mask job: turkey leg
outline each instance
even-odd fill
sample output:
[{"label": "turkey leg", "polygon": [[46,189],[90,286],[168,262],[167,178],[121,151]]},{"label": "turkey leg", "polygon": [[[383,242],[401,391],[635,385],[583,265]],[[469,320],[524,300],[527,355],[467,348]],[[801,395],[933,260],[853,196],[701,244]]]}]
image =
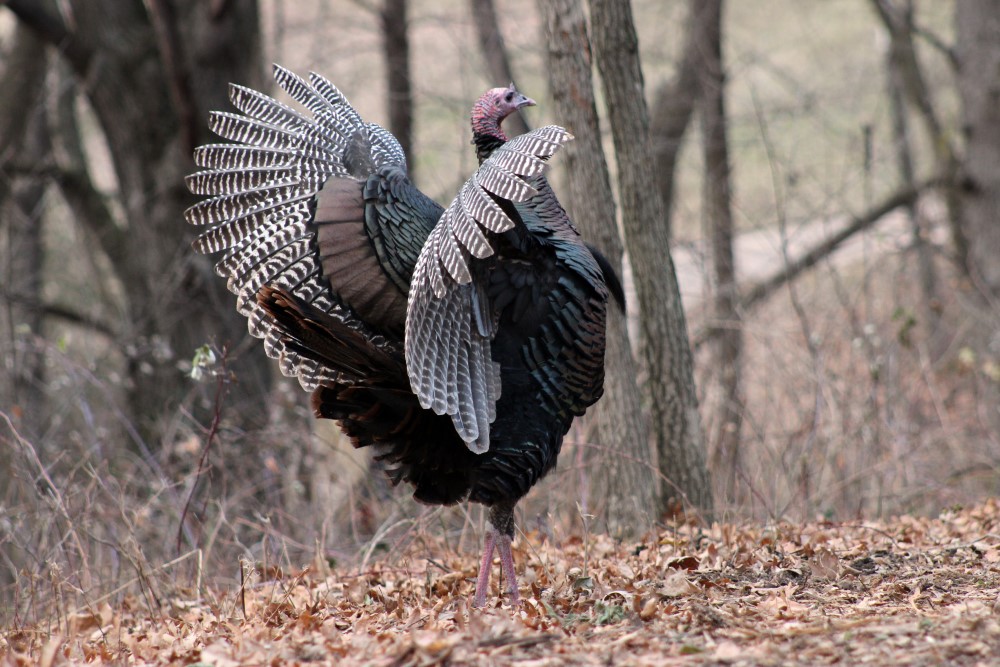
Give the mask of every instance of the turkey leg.
[{"label": "turkey leg", "polygon": [[514,534],[513,505],[495,505],[490,507],[489,518],[484,543],[484,549],[473,603],[473,607],[478,608],[485,607],[494,550],[498,552],[500,557],[502,576],[506,584],[512,606],[519,604],[519,594],[511,547]]}]

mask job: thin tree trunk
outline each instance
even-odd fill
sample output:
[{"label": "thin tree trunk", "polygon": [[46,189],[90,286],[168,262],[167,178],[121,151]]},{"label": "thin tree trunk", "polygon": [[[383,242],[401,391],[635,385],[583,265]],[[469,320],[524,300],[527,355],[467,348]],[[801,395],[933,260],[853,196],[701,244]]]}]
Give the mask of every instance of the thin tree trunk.
[{"label": "thin tree trunk", "polygon": [[965,155],[962,162],[961,205],[962,227],[970,241],[968,263],[970,275],[989,299],[1000,299],[1000,207],[1000,79],[997,75],[1000,70],[1000,0],[964,0],[956,4],[956,49],[959,66],[958,84],[966,143]]},{"label": "thin tree trunk", "polygon": [[738,308],[733,247],[734,225],[731,204],[730,168],[724,93],[725,78],[721,50],[722,0],[705,0],[702,5],[706,28],[700,50],[702,54],[700,73],[700,106],[705,176],[702,213],[703,225],[711,239],[711,259],[713,275],[713,319],[720,332],[716,342],[715,365],[718,371],[720,393],[717,417],[714,421],[716,430],[711,439],[711,467],[715,475],[722,476],[729,502],[735,502],[736,477],[740,458],[740,440],[744,402],[741,381],[742,323]]},{"label": "thin tree trunk", "polygon": [[594,53],[603,84],[618,163],[618,178],[626,243],[633,269],[640,311],[640,357],[647,373],[642,392],[651,409],[651,425],[660,468],[667,478],[658,508],[664,512],[681,502],[709,513],[712,507],[712,492],[705,460],[704,443],[693,376],[693,363],[677,278],[669,250],[669,232],[664,208],[657,187],[649,138],[649,127],[637,41],[630,3],[617,0],[590,0]]},{"label": "thin tree trunk", "polygon": [[[917,181],[913,161],[911,135],[905,99],[906,90],[905,59],[900,52],[913,51],[913,5],[911,0],[907,0],[901,10],[904,33],[889,31],[891,44],[887,57],[889,98],[893,125],[893,136],[896,149],[899,173],[903,185],[913,187]],[[937,280],[926,221],[922,219],[914,203],[906,207],[913,233],[913,246],[916,253],[922,294],[922,313],[927,334],[936,357],[939,351],[940,301],[937,292]]]},{"label": "thin tree trunk", "polygon": [[[470,0],[473,20],[490,77],[494,86],[502,86],[515,81],[499,23],[493,0]],[[507,133],[512,136],[528,132],[528,125],[520,113],[509,116],[504,122]]]},{"label": "thin tree trunk", "polygon": [[[547,50],[547,67],[555,115],[577,138],[566,149],[564,163],[568,175],[569,196],[562,199],[585,238],[595,243],[621,276],[622,245],[617,231],[615,208],[601,137],[594,97],[587,30],[581,0],[539,0],[539,8],[544,20]],[[607,336],[605,395],[594,409],[598,449],[588,468],[594,472],[594,507],[588,509],[606,522],[609,532],[616,535],[635,534],[649,527],[656,517],[652,511],[658,497],[647,430],[642,415],[635,363],[631,353],[625,319],[610,303]]]},{"label": "thin tree trunk", "polygon": [[411,180],[415,173],[415,165],[411,159],[413,152],[413,100],[410,70],[410,55],[407,18],[408,0],[385,0],[381,14],[382,37],[387,73],[387,100],[390,132],[396,137],[408,159],[408,168]]},{"label": "thin tree trunk", "polygon": [[676,167],[684,136],[692,118],[701,90],[699,79],[703,57],[702,46],[707,40],[706,31],[711,28],[710,3],[704,3],[699,0],[690,0],[686,25],[684,50],[674,79],[661,85],[656,92],[650,116],[650,137],[656,169],[658,187],[665,212],[668,238],[672,235],[672,214]]},{"label": "thin tree trunk", "polygon": [[[954,180],[959,168],[957,151],[949,132],[945,130],[920,67],[913,39],[914,25],[911,6],[908,0],[901,7],[897,0],[872,0],[872,4],[890,36],[890,57],[893,62],[893,74],[910,105],[917,111],[935,155],[936,169],[940,174]],[[945,191],[945,202],[949,212],[952,241],[960,269],[966,273],[969,268],[970,239],[969,231],[963,228],[962,198],[958,184]]]},{"label": "thin tree trunk", "polygon": [[[970,242],[967,259],[968,273],[984,307],[985,329],[983,335],[995,338],[1000,318],[1000,194],[1000,68],[1000,0],[963,0],[955,4],[956,38],[956,54],[958,61],[958,89],[962,112],[962,126],[965,136],[965,149],[961,165],[961,181],[955,190],[960,200],[961,226]],[[1000,405],[1000,388],[994,383],[983,383],[980,404],[986,406]],[[982,421],[991,428],[993,437],[1000,432],[1000,414],[996,409],[982,410]]]},{"label": "thin tree trunk", "polygon": [[[891,40],[886,59],[888,93],[892,122],[892,128],[900,179],[904,187],[913,187],[917,181],[913,162],[911,134],[906,99],[926,97],[923,79],[917,60],[913,41],[914,23],[914,9],[912,0],[905,0],[899,4],[881,0],[873,0]],[[916,253],[922,294],[922,315],[932,350],[939,347],[934,341],[939,330],[940,311],[936,277],[926,224],[921,218],[914,203],[906,207],[913,234],[913,246]],[[936,115],[928,102],[923,102],[924,116],[931,118],[927,122],[929,128],[937,127]]]}]

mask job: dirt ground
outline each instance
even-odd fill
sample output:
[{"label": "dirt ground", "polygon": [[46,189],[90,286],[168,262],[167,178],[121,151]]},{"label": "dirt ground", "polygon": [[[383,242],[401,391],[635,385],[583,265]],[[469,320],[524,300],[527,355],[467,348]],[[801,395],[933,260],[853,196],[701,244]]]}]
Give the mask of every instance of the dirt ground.
[{"label": "dirt ground", "polygon": [[98,602],[83,610],[55,609],[47,622],[6,628],[0,643],[0,665],[51,665],[73,663],[135,665],[452,665],[475,664],[514,665],[807,665],[840,664],[909,665],[988,665],[1000,661],[1000,502],[991,499],[978,507],[953,510],[934,520],[904,516],[885,522],[782,524],[766,526],[715,525],[705,528],[679,523],[645,539],[621,543],[600,535],[578,536],[556,544],[534,533],[519,538],[515,548],[524,603],[514,610],[493,595],[488,610],[469,610],[477,555],[451,551],[433,537],[416,536],[402,552],[390,551],[364,571],[306,569],[296,574],[257,567],[241,588],[163,594],[151,576],[145,595]]}]

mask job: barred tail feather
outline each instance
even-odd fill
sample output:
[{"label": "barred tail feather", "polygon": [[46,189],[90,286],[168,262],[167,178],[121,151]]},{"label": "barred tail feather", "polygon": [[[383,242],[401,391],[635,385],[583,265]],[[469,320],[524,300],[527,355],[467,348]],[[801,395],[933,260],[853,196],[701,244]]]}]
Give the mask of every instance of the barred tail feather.
[{"label": "barred tail feather", "polygon": [[318,75],[311,75],[308,81],[276,65],[274,79],[306,111],[301,111],[260,92],[238,85],[230,86],[230,99],[237,112],[212,112],[208,126],[221,137],[236,143],[207,144],[195,150],[195,161],[201,170],[185,179],[191,192],[208,198],[185,211],[187,222],[204,229],[192,245],[200,253],[227,252],[214,267],[237,297],[238,310],[248,318],[249,333],[264,340],[266,354],[278,360],[283,374],[297,377],[305,388],[358,379],[349,370],[310,355],[288,335],[289,320],[276,321],[273,311],[262,305],[259,294],[275,294],[266,290],[281,289],[286,296],[367,340],[370,346],[384,345],[390,352],[394,347],[368,328],[323,280],[315,232],[311,224],[317,194],[329,178],[349,176],[344,155],[359,135],[369,137],[372,167],[401,160],[402,152],[389,132],[364,122],[336,87]]}]

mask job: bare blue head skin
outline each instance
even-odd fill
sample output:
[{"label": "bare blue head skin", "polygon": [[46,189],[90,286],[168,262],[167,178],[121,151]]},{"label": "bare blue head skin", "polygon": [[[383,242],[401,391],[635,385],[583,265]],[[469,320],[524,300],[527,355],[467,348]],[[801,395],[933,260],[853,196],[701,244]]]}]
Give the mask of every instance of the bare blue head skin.
[{"label": "bare blue head skin", "polygon": [[512,82],[507,88],[494,88],[487,91],[479,98],[472,108],[471,119],[474,138],[478,135],[489,136],[504,142],[508,139],[501,128],[502,121],[509,115],[526,106],[534,106],[536,102],[517,91]]}]

